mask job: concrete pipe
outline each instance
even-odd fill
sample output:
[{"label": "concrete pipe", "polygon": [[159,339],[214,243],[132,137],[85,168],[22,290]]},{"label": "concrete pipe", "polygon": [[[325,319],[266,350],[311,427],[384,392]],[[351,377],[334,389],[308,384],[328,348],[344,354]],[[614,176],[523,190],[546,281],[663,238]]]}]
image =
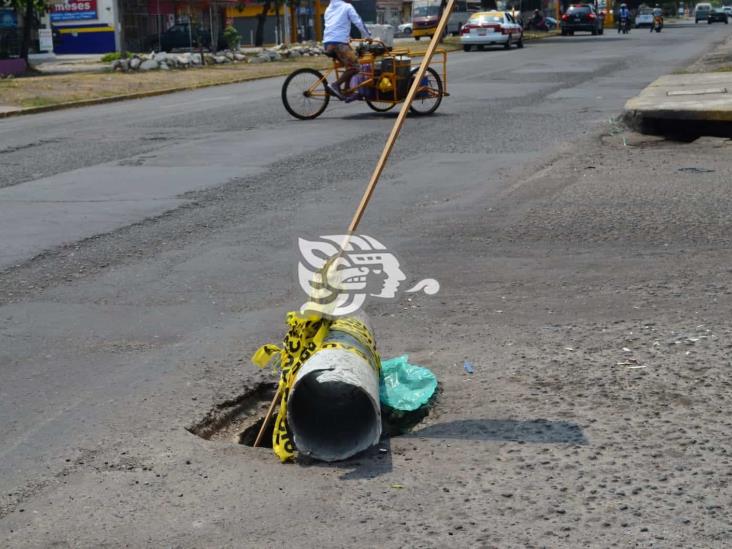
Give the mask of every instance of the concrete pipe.
[{"label": "concrete pipe", "polygon": [[[324,461],[334,461],[346,459],[378,443],[381,433],[381,417],[379,393],[379,376],[376,359],[370,345],[362,338],[338,329],[339,321],[335,321],[324,341],[324,348],[318,351],[304,363],[298,373],[288,399],[287,420],[295,445],[300,453]],[[367,316],[360,314],[345,321],[355,320],[365,327],[374,342]],[[367,360],[343,347],[356,348]],[[329,343],[338,345],[329,349]]]}]

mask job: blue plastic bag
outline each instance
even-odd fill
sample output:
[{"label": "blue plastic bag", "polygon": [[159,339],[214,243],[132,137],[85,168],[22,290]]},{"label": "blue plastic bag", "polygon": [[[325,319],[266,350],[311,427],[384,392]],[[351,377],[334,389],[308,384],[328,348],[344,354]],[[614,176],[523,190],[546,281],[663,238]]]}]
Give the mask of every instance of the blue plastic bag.
[{"label": "blue plastic bag", "polygon": [[408,363],[408,355],[397,357],[381,362],[380,385],[380,400],[382,405],[400,411],[414,411],[427,404],[435,393],[438,384],[435,375],[426,368]]}]

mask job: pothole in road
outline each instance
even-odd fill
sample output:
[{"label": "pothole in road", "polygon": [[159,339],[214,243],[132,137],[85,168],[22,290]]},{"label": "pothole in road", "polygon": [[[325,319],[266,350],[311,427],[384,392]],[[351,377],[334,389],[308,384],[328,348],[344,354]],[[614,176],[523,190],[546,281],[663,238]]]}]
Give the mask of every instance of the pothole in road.
[{"label": "pothole in road", "polygon": [[[261,383],[237,398],[226,401],[217,405],[208,413],[204,419],[188,427],[188,431],[206,440],[213,441],[222,441],[253,446],[257,434],[262,424],[267,410],[275,394],[277,387],[277,383]],[[271,448],[272,428],[271,425],[262,440],[261,448]]]},{"label": "pothole in road", "polygon": [[[277,383],[261,383],[242,395],[217,405],[200,421],[188,427],[188,431],[206,440],[230,442],[252,447],[263,423],[265,415],[277,389]],[[429,415],[434,413],[441,390],[440,385],[428,404],[412,412],[392,412],[382,407],[382,438],[389,438],[398,436],[414,429]],[[260,444],[261,448],[272,448],[272,437],[274,422],[272,418]]]}]

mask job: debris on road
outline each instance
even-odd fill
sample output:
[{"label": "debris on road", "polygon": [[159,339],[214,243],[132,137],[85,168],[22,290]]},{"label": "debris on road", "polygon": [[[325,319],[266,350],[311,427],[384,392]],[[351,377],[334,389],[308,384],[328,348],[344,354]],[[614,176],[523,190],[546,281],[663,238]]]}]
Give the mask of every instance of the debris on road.
[{"label": "debris on road", "polygon": [[438,384],[435,375],[427,368],[409,363],[407,354],[382,362],[380,381],[380,400],[382,405],[397,411],[414,411],[428,403],[435,393]]}]

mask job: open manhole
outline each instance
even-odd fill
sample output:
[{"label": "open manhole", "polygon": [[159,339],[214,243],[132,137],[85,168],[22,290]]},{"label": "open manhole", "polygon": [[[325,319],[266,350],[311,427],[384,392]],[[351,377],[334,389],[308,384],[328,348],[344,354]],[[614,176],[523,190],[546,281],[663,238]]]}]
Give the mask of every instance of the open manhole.
[{"label": "open manhole", "polygon": [[[206,440],[230,442],[253,447],[257,435],[264,421],[264,417],[277,389],[277,383],[261,383],[239,397],[217,405],[208,413],[204,419],[188,427],[188,431]],[[382,407],[382,438],[394,437],[411,431],[435,410],[441,389],[439,384],[437,390],[428,404],[412,412],[398,412]],[[273,417],[260,443],[260,448],[272,448],[272,437],[274,425]]]}]

